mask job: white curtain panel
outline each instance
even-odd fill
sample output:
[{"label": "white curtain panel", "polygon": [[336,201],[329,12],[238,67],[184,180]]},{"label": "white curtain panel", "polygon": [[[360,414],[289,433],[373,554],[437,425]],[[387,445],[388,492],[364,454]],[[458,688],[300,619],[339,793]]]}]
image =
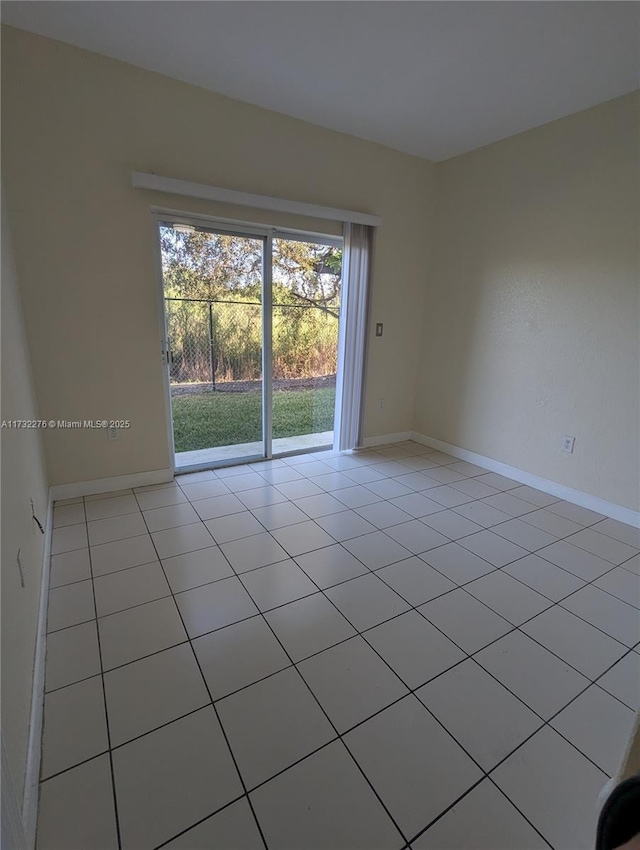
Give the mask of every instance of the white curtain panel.
[{"label": "white curtain panel", "polygon": [[339,339],[336,417],[334,431],[334,448],[341,451],[353,449],[359,444],[364,383],[365,352],[368,314],[368,305],[375,227],[347,222],[344,231],[343,273]]}]

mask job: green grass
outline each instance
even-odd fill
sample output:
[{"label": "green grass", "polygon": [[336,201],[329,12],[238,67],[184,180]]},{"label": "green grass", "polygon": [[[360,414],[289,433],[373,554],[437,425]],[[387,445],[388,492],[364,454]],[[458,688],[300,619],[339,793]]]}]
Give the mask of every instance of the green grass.
[{"label": "green grass", "polygon": [[[233,393],[208,391],[202,394],[177,396],[172,401],[175,448],[176,452],[182,452],[262,440],[261,394],[257,392]],[[281,438],[332,430],[334,418],[335,388],[314,390],[276,391],[273,395],[273,438]]]}]

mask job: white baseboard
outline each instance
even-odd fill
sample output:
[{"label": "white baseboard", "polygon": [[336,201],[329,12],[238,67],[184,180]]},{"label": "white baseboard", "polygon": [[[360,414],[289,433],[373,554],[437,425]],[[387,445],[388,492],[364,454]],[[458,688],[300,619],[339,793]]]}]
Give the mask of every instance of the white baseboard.
[{"label": "white baseboard", "polygon": [[484,456],[437,439],[413,432],[410,438],[417,442],[472,463],[559,498],[633,526],[640,527],[640,513],[631,509],[569,487]]},{"label": "white baseboard", "polygon": [[399,442],[403,442],[412,438],[412,432],[408,431],[363,438],[362,447],[367,448],[395,443]]},{"label": "white baseboard", "polygon": [[52,486],[50,490],[53,501],[99,494],[148,485],[166,483],[173,480],[174,474],[173,469],[169,468],[112,477]]},{"label": "white baseboard", "polygon": [[29,732],[22,811],[23,826],[28,850],[35,848],[39,793],[39,785],[44,704],[46,645],[46,632],[50,569],[51,547],[53,520],[53,499],[50,487],[48,498],[40,591],[32,689]]}]

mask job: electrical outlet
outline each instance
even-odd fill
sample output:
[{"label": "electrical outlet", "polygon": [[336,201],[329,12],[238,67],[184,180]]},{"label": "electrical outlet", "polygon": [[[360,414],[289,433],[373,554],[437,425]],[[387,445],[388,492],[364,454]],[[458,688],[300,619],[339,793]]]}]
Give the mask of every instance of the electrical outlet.
[{"label": "electrical outlet", "polygon": [[575,442],[575,437],[568,435],[563,435],[561,442],[561,451],[567,453],[573,453]]},{"label": "electrical outlet", "polygon": [[118,430],[115,426],[111,426],[107,428],[108,439],[111,440],[117,440],[119,435],[118,434]]}]

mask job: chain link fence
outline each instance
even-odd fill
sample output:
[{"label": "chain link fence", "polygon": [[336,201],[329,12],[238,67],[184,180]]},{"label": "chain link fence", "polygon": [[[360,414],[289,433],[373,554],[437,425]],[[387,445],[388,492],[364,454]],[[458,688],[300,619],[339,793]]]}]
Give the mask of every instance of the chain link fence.
[{"label": "chain link fence", "polygon": [[[199,385],[202,390],[247,390],[262,378],[262,305],[258,302],[230,301],[215,301],[200,299],[165,298],[170,355],[170,380],[174,393],[182,387],[187,391],[195,391]],[[280,382],[298,382],[328,376],[335,376],[337,365],[338,321],[337,310],[314,305],[274,305],[272,314],[273,379]]]}]

